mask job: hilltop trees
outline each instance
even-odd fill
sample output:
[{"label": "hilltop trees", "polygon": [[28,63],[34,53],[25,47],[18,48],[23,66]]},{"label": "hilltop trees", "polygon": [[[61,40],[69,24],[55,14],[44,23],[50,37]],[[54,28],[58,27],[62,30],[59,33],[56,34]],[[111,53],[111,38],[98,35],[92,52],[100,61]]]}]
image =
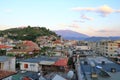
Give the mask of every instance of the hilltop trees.
[{"label": "hilltop trees", "polygon": [[56,36],[58,35],[54,32],[50,31],[51,30],[44,28],[46,27],[35,27],[27,26],[29,27],[19,28],[13,28],[2,31],[0,31],[0,36],[5,36],[11,39],[16,40],[30,40],[35,41],[36,38],[40,36],[48,36],[52,35]]}]

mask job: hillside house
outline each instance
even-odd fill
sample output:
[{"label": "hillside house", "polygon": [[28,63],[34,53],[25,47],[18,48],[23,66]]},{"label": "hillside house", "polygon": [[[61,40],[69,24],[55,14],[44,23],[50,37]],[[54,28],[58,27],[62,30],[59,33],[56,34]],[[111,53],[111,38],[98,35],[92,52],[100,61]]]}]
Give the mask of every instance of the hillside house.
[{"label": "hillside house", "polygon": [[7,53],[7,55],[10,54],[11,54],[15,56],[23,56],[27,54],[29,55],[34,54],[35,54],[39,53],[40,49],[37,44],[31,41],[23,41],[23,42],[16,45],[16,47],[14,47],[14,49],[7,51],[6,55]]}]

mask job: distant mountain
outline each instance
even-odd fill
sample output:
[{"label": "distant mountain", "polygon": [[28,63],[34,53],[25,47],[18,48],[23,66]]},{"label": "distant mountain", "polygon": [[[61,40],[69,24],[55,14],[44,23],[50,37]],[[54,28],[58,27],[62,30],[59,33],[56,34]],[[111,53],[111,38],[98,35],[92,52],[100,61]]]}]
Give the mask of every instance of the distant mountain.
[{"label": "distant mountain", "polygon": [[108,40],[120,40],[120,36],[114,36],[110,37],[90,37],[83,40],[87,41],[95,41]]},{"label": "distant mountain", "polygon": [[83,39],[90,37],[84,34],[73,31],[69,30],[58,30],[56,31],[55,32],[55,33],[63,37],[64,39],[69,40],[85,40]]}]

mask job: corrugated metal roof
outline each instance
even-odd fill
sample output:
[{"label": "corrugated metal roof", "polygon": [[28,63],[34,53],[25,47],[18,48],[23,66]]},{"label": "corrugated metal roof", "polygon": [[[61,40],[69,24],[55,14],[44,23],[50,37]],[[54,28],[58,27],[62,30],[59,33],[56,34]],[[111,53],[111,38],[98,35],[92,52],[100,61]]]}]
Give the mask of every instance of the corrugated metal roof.
[{"label": "corrugated metal roof", "polygon": [[27,62],[36,63],[40,63],[42,61],[48,61],[52,62],[50,61],[54,62],[58,60],[60,58],[58,57],[51,57],[43,56],[39,56],[41,57],[27,59],[25,60],[19,61],[22,62]]},{"label": "corrugated metal roof", "polygon": [[[120,73],[120,65],[117,64],[104,57],[88,57],[87,60],[85,59],[80,59],[80,63],[82,72],[80,73],[84,73],[86,76],[87,80],[92,80],[91,75],[90,75],[92,71],[93,68],[89,63],[89,61],[93,61],[94,62],[96,66],[98,66],[102,68],[102,70],[107,71],[105,72],[109,73],[110,77],[104,77],[100,76],[100,69],[99,69],[95,67],[94,67],[96,74],[97,72],[98,78],[96,79],[101,80],[119,80],[119,76],[118,76]],[[113,68],[117,69],[116,70],[116,72],[112,73],[111,70]],[[88,64],[84,64],[84,61],[86,61],[88,62]],[[102,64],[102,61],[105,61],[105,64]]]},{"label": "corrugated metal roof", "polygon": [[0,56],[0,62],[4,62],[9,60],[13,57],[4,56]]}]

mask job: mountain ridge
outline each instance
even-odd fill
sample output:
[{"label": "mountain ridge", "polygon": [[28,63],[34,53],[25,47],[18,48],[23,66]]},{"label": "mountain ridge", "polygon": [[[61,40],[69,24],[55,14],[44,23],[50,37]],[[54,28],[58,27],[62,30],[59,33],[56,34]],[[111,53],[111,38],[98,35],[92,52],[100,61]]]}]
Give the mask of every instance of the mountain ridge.
[{"label": "mountain ridge", "polygon": [[53,32],[57,33],[55,34],[61,35],[64,39],[71,40],[80,40],[91,41],[95,41],[108,40],[119,40],[120,38],[120,36],[112,36],[104,37],[100,36],[102,37],[98,36],[91,36],[91,37],[87,35],[77,32],[70,30],[57,30]]},{"label": "mountain ridge", "polygon": [[65,39],[70,40],[84,40],[84,39],[89,37],[89,36],[81,33],[70,30],[58,30],[54,31],[55,33],[61,36]]}]

